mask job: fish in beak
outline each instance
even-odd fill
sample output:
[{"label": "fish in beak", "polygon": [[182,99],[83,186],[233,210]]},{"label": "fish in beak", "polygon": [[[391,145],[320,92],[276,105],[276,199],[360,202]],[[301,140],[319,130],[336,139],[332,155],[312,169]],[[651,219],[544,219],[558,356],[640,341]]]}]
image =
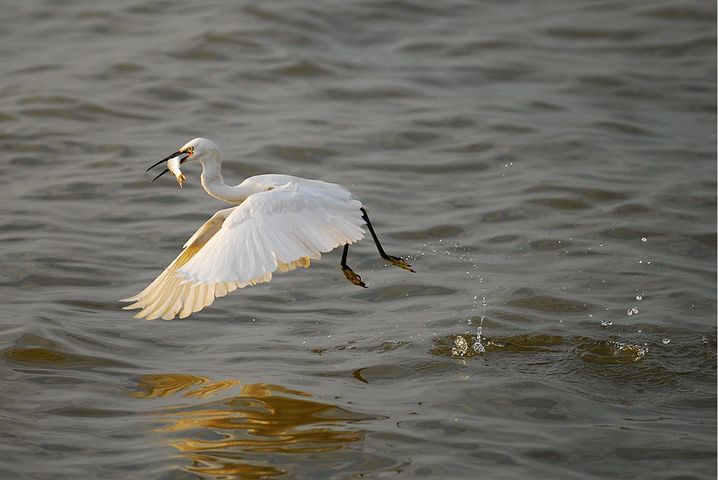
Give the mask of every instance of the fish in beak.
[{"label": "fish in beak", "polygon": [[180,166],[185,160],[191,156],[188,152],[177,151],[157,162],[148,168],[146,171],[148,171],[164,162],[167,162],[166,169],[152,179],[153,182],[168,172],[172,172],[175,176],[181,188],[186,181],[186,176],[180,171]]},{"label": "fish in beak", "polygon": [[167,169],[174,174],[179,185],[181,189],[186,181],[186,176],[181,172],[180,167],[182,160],[181,156],[177,156],[167,161]]}]

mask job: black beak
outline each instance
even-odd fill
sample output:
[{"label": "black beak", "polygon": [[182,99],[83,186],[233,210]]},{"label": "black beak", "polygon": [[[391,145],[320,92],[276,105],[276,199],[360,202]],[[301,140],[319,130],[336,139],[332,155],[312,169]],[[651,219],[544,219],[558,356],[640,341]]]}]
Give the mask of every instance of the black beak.
[{"label": "black beak", "polygon": [[148,168],[147,168],[146,172],[159,165],[162,163],[167,161],[181,154],[185,152],[183,152],[177,151],[157,162]]},{"label": "black beak", "polygon": [[152,183],[153,182],[160,177],[164,175],[164,174],[169,172],[169,169],[166,169],[152,179]]},{"label": "black beak", "polygon": [[[180,164],[190,156],[185,152],[177,151],[157,162],[148,168],[147,168],[146,172],[159,165],[171,159],[183,154],[187,154],[187,157],[180,159]],[[169,169],[166,169],[158,175],[152,179],[152,183],[153,182],[160,177],[169,171]]]}]

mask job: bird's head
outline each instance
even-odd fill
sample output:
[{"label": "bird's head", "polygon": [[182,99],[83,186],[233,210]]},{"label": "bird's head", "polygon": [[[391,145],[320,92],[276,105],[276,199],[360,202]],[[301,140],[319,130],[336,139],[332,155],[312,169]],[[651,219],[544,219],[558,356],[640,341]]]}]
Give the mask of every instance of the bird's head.
[{"label": "bird's head", "polygon": [[219,156],[220,151],[218,146],[213,142],[205,138],[195,138],[184,145],[178,150],[149,167],[147,171],[167,161],[166,169],[154,178],[153,181],[170,171],[174,174],[181,188],[187,179],[180,169],[180,165],[191,160],[202,160],[210,155],[215,155]]}]

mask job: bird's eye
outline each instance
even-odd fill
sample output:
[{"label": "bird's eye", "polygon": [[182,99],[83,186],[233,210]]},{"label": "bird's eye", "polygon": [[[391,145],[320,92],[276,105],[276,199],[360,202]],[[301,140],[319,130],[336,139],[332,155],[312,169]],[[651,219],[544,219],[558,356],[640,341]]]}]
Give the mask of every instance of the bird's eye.
[{"label": "bird's eye", "polygon": [[194,147],[190,146],[187,151],[190,155],[194,153]]}]

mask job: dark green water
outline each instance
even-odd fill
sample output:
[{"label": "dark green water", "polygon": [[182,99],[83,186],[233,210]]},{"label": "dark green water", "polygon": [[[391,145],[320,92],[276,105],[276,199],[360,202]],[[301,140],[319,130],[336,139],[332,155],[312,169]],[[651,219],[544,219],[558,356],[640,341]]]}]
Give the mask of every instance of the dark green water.
[{"label": "dark green water", "polygon": [[[92,2],[4,1],[0,14],[0,388],[0,478],[245,479],[267,478],[342,479],[370,478],[715,479],[716,469],[716,14],[714,2],[498,1]],[[412,256],[417,275],[382,265],[369,241],[354,249],[352,265],[371,287],[362,290],[343,280],[336,251],[306,270],[276,277],[270,284],[237,291],[186,321],[136,321],[115,301],[136,292],[157,275],[199,225],[223,205],[201,191],[198,166],[187,168],[189,183],[181,191],[170,177],[151,183],[144,169],[197,135],[211,138],[223,148],[228,182],[259,173],[284,173],[342,183],[367,205],[389,253]]]}]

